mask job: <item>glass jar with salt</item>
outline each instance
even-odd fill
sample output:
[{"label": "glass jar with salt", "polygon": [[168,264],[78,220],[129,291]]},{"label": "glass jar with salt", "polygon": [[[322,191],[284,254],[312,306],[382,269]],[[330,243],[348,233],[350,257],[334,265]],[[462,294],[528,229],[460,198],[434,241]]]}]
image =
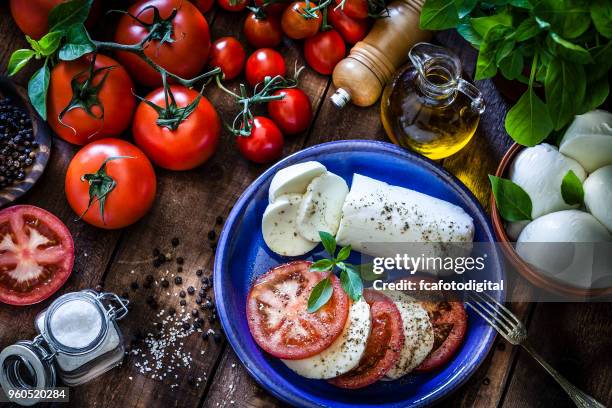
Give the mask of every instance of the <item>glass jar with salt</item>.
[{"label": "glass jar with salt", "polygon": [[[128,301],[112,293],[99,293],[89,290],[65,294],[56,300],[35,318],[35,326],[39,335],[30,341],[20,341],[5,348],[0,354],[0,385],[6,394],[9,390],[24,390],[56,387],[58,378],[67,386],[76,386],[87,382],[120,364],[125,352],[122,335],[116,322],[127,315]],[[39,401],[35,399],[20,399],[13,401],[23,405],[33,405]]]}]

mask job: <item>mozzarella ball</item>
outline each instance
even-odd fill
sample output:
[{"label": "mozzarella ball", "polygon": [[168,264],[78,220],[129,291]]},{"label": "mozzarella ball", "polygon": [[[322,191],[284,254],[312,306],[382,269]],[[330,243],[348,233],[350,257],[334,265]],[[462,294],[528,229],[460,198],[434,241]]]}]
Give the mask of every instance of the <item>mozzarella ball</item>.
[{"label": "mozzarella ball", "polygon": [[572,123],[567,130],[560,144],[560,152],[565,155],[574,159],[580,163],[585,170],[589,173],[604,166],[612,164],[612,113],[602,110],[595,110],[581,115],[577,115]]},{"label": "mozzarella ball", "polygon": [[588,211],[610,231],[612,232],[612,164],[598,169],[587,178],[583,186],[585,195],[584,196],[585,204]]}]

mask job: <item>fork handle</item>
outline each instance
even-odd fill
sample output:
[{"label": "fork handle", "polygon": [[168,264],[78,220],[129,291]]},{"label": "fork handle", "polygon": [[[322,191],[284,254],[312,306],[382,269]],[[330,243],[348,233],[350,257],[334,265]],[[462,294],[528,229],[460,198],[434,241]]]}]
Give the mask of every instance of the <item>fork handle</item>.
[{"label": "fork handle", "polygon": [[572,384],[564,377],[544,360],[529,344],[524,343],[520,345],[550,374],[565,391],[575,404],[577,407],[584,408],[605,408],[605,406],[594,398]]}]

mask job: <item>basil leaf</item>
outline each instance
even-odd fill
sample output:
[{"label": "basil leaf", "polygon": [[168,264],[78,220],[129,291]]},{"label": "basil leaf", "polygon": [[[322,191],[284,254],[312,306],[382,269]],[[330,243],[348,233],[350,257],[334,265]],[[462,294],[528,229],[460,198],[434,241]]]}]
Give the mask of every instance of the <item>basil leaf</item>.
[{"label": "basil leaf", "polygon": [[488,31],[481,45],[477,61],[475,77],[476,80],[486,79],[492,77],[497,73],[496,58],[496,54],[498,46],[504,38],[505,34],[508,30],[508,28],[503,26],[495,26]]},{"label": "basil leaf", "polygon": [[328,233],[323,231],[319,231],[319,235],[321,239],[323,245],[326,251],[333,257],[335,256],[336,247],[336,243],[335,239],[332,235]]},{"label": "basil leaf", "polygon": [[522,72],[523,68],[523,58],[522,54],[519,50],[515,50],[508,56],[499,61],[499,68],[503,76],[509,80],[513,80],[520,76]]},{"label": "basil leaf", "polygon": [[569,170],[562,180],[561,189],[561,193],[564,201],[569,205],[582,205],[584,201],[584,192],[582,183],[580,180],[572,170]]},{"label": "basil leaf", "polygon": [[346,260],[349,256],[351,251],[351,246],[349,245],[344,247],[339,251],[337,258],[336,256],[336,260],[338,261],[342,261]]},{"label": "basil leaf", "polygon": [[510,222],[526,220],[531,220],[532,204],[530,197],[522,188],[510,180],[491,175],[489,177],[496,205],[503,219]]},{"label": "basil leaf", "polygon": [[528,88],[515,105],[508,111],[505,121],[505,128],[509,135],[518,143],[525,146],[534,146],[544,140],[553,128],[553,124],[546,105],[535,93],[532,88]]},{"label": "basil leaf", "polygon": [[511,5],[515,7],[527,9],[532,9],[533,7],[529,0],[510,0],[509,3]]},{"label": "basil leaf", "polygon": [[574,62],[578,64],[584,64],[593,63],[594,61],[588,50],[587,50],[579,45],[574,44],[564,39],[555,33],[551,33],[550,37],[554,43],[557,54],[569,61]]},{"label": "basil leaf", "polygon": [[545,88],[547,104],[553,124],[555,130],[559,130],[572,120],[579,109],[584,98],[586,87],[586,76],[582,65],[573,64],[562,59],[554,59],[547,68],[547,73],[545,81]]},{"label": "basil leaf", "polygon": [[612,40],[605,45],[595,47],[590,49],[590,53],[593,57],[594,63],[587,66],[588,79],[595,80],[608,75],[608,71],[612,68]]},{"label": "basil leaf", "polygon": [[95,49],[83,24],[75,24],[66,30],[66,43],[61,48],[58,55],[61,60],[74,60],[86,54],[94,51]]},{"label": "basil leaf", "polygon": [[469,22],[462,22],[457,25],[456,29],[462,37],[476,48],[479,49],[483,39],[473,28]]},{"label": "basil leaf", "polygon": [[498,66],[500,61],[508,56],[512,53],[514,49],[515,42],[514,40],[506,39],[501,42],[495,55],[495,59]]},{"label": "basil leaf", "polygon": [[519,42],[525,41],[536,36],[541,30],[540,26],[537,22],[533,17],[529,17],[521,22],[514,32],[514,39]]},{"label": "basil leaf", "polygon": [[595,27],[600,34],[609,39],[612,39],[612,5],[609,1],[601,0],[595,0],[591,2],[590,14]]},{"label": "basil leaf", "polygon": [[477,33],[483,37],[494,27],[501,25],[501,26],[512,27],[512,19],[511,15],[506,12],[502,12],[504,13],[495,14],[491,16],[482,17],[470,18],[470,22],[472,26]]},{"label": "basil leaf", "polygon": [[10,76],[14,75],[22,69],[27,63],[36,53],[36,52],[30,49],[20,49],[13,52],[10,58],[7,69],[9,77]]},{"label": "basil leaf", "polygon": [[453,28],[459,23],[459,14],[454,0],[427,0],[422,9],[421,13],[419,26],[421,29],[434,30],[441,30]]},{"label": "basil leaf", "polygon": [[341,286],[353,301],[357,301],[361,298],[363,290],[363,284],[359,275],[357,272],[349,268],[347,268],[341,271],[340,278]]},{"label": "basil leaf", "polygon": [[541,0],[534,8],[535,15],[546,22],[550,23],[553,30],[565,38],[572,39],[578,37],[587,31],[591,23],[591,18],[590,13],[584,2],[577,0],[566,0],[562,1],[556,0]]},{"label": "basil leaf", "polygon": [[461,19],[470,14],[475,7],[477,3],[477,0],[464,0],[459,2],[458,9],[458,15]]},{"label": "basil leaf", "polygon": [[333,292],[333,288],[331,284],[331,279],[327,277],[315,285],[312,290],[308,300],[308,304],[307,311],[310,313],[314,313],[326,304],[332,296]]},{"label": "basil leaf", "polygon": [[38,56],[41,56],[43,51],[42,52],[42,48],[37,41],[33,39],[27,35],[25,35],[26,40],[32,49],[35,51]]},{"label": "basil leaf", "polygon": [[315,271],[319,272],[328,271],[332,268],[334,264],[332,260],[328,259],[320,259],[312,264],[310,267],[310,271]]},{"label": "basil leaf", "polygon": [[41,55],[48,56],[54,54],[58,48],[63,37],[63,33],[59,31],[51,31],[43,36],[39,41],[38,39],[38,44]]},{"label": "basil leaf", "polygon": [[588,112],[597,108],[603,104],[606,100],[609,94],[609,82],[607,77],[602,77],[591,82],[587,83],[586,89],[585,96],[580,109],[576,114],[582,114]]},{"label": "basil leaf", "polygon": [[74,0],[62,3],[61,3],[54,7],[49,14],[48,20],[50,31],[66,31],[70,27],[76,24],[83,24],[87,19],[93,0]]},{"label": "basil leaf", "polygon": [[46,100],[50,77],[50,71],[45,61],[45,65],[35,72],[28,83],[28,95],[33,106],[41,117],[46,120],[47,115],[46,108]]}]

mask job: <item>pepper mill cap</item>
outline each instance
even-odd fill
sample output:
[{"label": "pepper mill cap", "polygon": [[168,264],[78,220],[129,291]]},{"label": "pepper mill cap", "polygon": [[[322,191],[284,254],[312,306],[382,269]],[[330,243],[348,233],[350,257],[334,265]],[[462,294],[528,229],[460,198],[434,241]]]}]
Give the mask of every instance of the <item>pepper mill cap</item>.
[{"label": "pepper mill cap", "polygon": [[336,107],[341,108],[345,107],[350,100],[351,100],[351,96],[349,92],[342,88],[338,88],[336,91],[330,98],[332,102]]}]

